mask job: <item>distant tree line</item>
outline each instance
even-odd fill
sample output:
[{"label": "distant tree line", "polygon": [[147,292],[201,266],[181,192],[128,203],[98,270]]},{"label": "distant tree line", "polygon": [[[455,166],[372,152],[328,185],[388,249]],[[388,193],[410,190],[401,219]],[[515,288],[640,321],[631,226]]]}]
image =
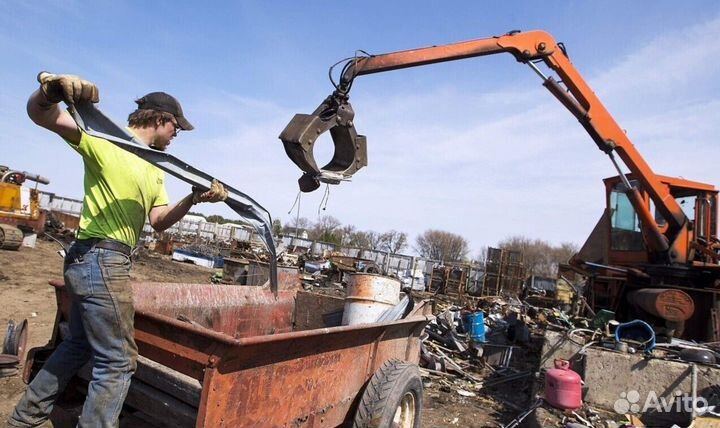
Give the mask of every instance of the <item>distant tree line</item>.
[{"label": "distant tree line", "polygon": [[236,224],[241,225],[245,224],[242,220],[229,219],[225,218],[219,215],[205,215],[201,213],[190,211],[192,212],[188,212],[188,215],[193,215],[203,217],[206,221],[210,223],[223,224]]},{"label": "distant tree line", "polygon": [[459,235],[445,231],[430,229],[425,232],[416,238],[416,251],[423,257],[434,260],[453,262],[463,261],[468,253],[469,245],[466,239]]},{"label": "distant tree line", "polygon": [[566,242],[559,245],[555,246],[541,239],[533,239],[522,236],[513,236],[503,240],[498,243],[498,248],[509,250],[518,251],[523,254],[523,262],[527,270],[527,274],[548,277],[556,277],[559,265],[568,262],[571,257],[579,251],[579,246],[573,243]]},{"label": "distant tree line", "polygon": [[[293,219],[283,227],[279,219],[274,220],[272,226],[274,235],[294,233],[299,230],[306,230],[308,239],[331,243],[339,246],[364,248],[388,252],[394,254],[400,253],[409,246],[407,233],[395,230],[380,232],[369,230],[359,230],[353,225],[343,225],[336,217],[325,215],[313,222],[303,217]],[[566,242],[556,246],[540,239],[534,239],[523,236],[512,236],[497,243],[496,248],[521,252],[528,275],[554,277],[557,273],[559,265],[567,262],[580,249],[576,244]],[[469,263],[473,261],[468,258],[469,243],[463,236],[443,230],[429,229],[416,237],[413,249],[423,258],[451,263],[460,262]],[[191,212],[190,214],[206,217],[207,222],[222,223],[244,224],[239,220],[226,219],[218,215],[206,216],[200,213]],[[482,247],[474,262],[484,265],[487,257],[487,247]]]},{"label": "distant tree line", "polygon": [[284,234],[290,231],[306,230],[308,234],[308,239],[331,243],[341,246],[365,248],[373,250],[385,251],[394,254],[399,253],[408,246],[407,233],[394,230],[382,232],[358,230],[354,225],[344,225],[333,216],[320,216],[314,224],[304,217],[294,219],[285,227],[280,227]]}]

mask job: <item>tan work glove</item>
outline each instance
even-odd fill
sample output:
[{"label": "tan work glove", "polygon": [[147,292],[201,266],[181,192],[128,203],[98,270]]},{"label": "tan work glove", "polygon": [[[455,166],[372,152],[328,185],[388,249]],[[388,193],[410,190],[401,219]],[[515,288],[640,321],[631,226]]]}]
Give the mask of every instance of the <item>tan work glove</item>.
[{"label": "tan work glove", "polygon": [[75,75],[69,75],[53,74],[46,72],[42,72],[38,74],[37,79],[40,84],[40,89],[43,94],[50,103],[58,103],[62,101],[69,105],[73,105],[77,103],[89,101],[95,103],[99,102],[99,93],[98,88],[94,84]]},{"label": "tan work glove", "polygon": [[206,191],[193,187],[193,197],[192,195],[193,205],[201,202],[218,202],[226,200],[228,196],[228,192],[224,187],[217,179],[213,179],[210,189]]}]

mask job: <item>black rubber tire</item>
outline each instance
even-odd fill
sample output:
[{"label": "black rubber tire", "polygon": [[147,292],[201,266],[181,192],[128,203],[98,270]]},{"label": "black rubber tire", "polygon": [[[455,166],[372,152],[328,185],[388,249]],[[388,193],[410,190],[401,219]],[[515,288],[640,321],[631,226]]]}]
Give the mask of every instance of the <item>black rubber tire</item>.
[{"label": "black rubber tire", "polygon": [[[419,428],[421,424],[421,415],[423,400],[423,389],[421,377],[417,365],[395,359],[388,361],[376,372],[368,383],[358,405],[353,424],[353,428],[390,428],[405,427]],[[399,425],[394,420],[398,416],[402,416],[403,425]]]}]

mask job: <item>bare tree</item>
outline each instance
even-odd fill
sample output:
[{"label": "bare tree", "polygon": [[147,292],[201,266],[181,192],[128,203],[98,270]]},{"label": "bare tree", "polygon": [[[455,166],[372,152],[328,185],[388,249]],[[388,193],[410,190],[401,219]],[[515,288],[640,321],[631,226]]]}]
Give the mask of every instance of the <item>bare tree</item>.
[{"label": "bare tree", "polygon": [[282,234],[289,236],[300,237],[308,237],[303,235],[303,232],[307,232],[309,228],[310,224],[309,219],[302,217],[293,217],[281,228]]},{"label": "bare tree", "polygon": [[576,254],[580,249],[580,248],[577,244],[568,242],[560,243],[560,246],[553,249],[553,259],[559,264],[564,264],[569,262],[570,258]]},{"label": "bare tree", "polygon": [[351,244],[356,233],[356,228],[352,225],[344,225],[339,229],[340,239],[340,245],[345,246],[353,246]]},{"label": "bare tree", "polygon": [[292,217],[286,224],[286,226],[289,226],[293,228],[300,229],[305,229],[307,230],[310,226],[310,222],[307,218],[303,217]]},{"label": "bare tree", "polygon": [[341,235],[340,230],[341,222],[337,219],[331,216],[321,216],[313,226],[309,229],[309,239],[336,244],[340,245]]},{"label": "bare tree", "polygon": [[556,277],[559,264],[567,262],[573,254],[579,251],[577,245],[570,243],[562,243],[559,247],[555,247],[546,241],[538,239],[533,239],[522,236],[512,236],[498,243],[499,248],[507,250],[520,251],[523,255],[524,263],[527,269],[528,275],[535,275],[549,277]]},{"label": "bare tree", "polygon": [[390,231],[383,233],[380,237],[381,244],[380,245],[383,250],[393,254],[399,253],[403,249],[407,246],[407,233],[401,232],[394,230],[390,230]]},{"label": "bare tree", "polygon": [[450,232],[430,229],[426,231],[421,235],[416,238],[416,249],[421,256],[430,259],[453,262],[462,260],[468,252],[468,242],[461,236]]},{"label": "bare tree", "polygon": [[350,236],[348,241],[347,246],[361,248],[370,248],[370,241],[368,237],[368,232],[360,231],[354,231]]},{"label": "bare tree", "polygon": [[373,250],[381,250],[382,240],[382,235],[377,232],[372,231],[365,232],[368,243],[367,248]]}]

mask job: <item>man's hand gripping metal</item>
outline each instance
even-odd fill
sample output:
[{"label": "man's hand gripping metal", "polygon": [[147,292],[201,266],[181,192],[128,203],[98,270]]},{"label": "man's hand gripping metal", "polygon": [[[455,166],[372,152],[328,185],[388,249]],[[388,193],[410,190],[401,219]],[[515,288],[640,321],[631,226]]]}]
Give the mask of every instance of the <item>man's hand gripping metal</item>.
[{"label": "man's hand gripping metal", "polygon": [[49,103],[55,104],[63,101],[68,105],[73,105],[83,102],[88,102],[97,103],[99,100],[99,91],[96,85],[75,75],[59,74],[53,74],[43,71],[38,74],[37,79],[40,84],[40,90]]},{"label": "man's hand gripping metal", "polygon": [[198,187],[193,187],[193,197],[192,195],[193,204],[204,202],[210,202],[212,203],[225,201],[228,197],[228,193],[224,186],[217,179],[213,179],[210,189],[206,190]]}]

